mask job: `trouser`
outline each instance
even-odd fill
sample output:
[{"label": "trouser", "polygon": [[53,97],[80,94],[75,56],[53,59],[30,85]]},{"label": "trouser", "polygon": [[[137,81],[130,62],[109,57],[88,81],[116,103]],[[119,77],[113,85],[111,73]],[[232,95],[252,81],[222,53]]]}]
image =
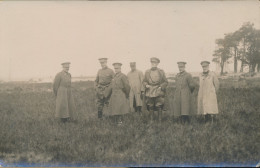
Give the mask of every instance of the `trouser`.
[{"label": "trouser", "polygon": [[60,118],[60,121],[63,123],[65,123],[69,121],[69,118]]},{"label": "trouser", "polygon": [[189,123],[190,123],[190,116],[188,115],[181,115],[180,117],[180,121],[182,124]]},{"label": "trouser", "polygon": [[204,120],[205,124],[207,122],[215,122],[217,120],[216,117],[218,115],[214,114],[207,114],[204,116]]},{"label": "trouser", "polygon": [[98,110],[98,118],[102,118],[103,112],[103,110],[104,106],[108,104],[108,100],[105,98],[98,98],[97,102]]},{"label": "trouser", "polygon": [[139,112],[140,115],[142,107],[143,106],[137,106],[136,100],[134,95],[133,106],[135,110],[135,112]]},{"label": "trouser", "polygon": [[162,119],[162,106],[147,106],[147,108],[149,112],[150,121],[152,121],[156,118],[160,123]]},{"label": "trouser", "polygon": [[164,98],[163,96],[160,96],[156,97],[147,97],[146,100],[147,108],[150,114],[150,117],[151,121],[153,120],[154,116],[154,112],[157,112],[157,118],[159,121],[160,122],[161,122],[162,116],[162,111],[164,104]]}]

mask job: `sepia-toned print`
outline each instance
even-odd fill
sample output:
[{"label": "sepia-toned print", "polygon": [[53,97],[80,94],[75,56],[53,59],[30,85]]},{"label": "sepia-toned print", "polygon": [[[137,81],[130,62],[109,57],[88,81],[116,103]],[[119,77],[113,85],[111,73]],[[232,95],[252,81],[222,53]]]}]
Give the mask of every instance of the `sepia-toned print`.
[{"label": "sepia-toned print", "polygon": [[260,157],[260,7],[259,1],[95,1],[0,1],[0,167],[21,166],[65,167],[69,166],[82,167],[112,167],[141,167],[218,166],[216,167],[241,166],[259,167]]}]

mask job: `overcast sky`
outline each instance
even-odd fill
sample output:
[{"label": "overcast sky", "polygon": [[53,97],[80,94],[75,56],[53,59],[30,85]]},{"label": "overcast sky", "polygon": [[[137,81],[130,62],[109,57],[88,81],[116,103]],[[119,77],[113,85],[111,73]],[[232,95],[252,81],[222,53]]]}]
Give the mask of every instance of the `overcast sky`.
[{"label": "overcast sky", "polygon": [[[213,52],[215,48],[215,39],[224,37],[224,33],[233,32],[241,27],[243,23],[249,21],[254,23],[256,28],[260,29],[260,6],[258,1],[238,1],[234,2],[212,1],[207,2],[205,1],[176,2],[166,1],[143,1],[139,2],[133,1],[104,1],[100,2],[78,1],[39,1],[33,2],[27,1],[17,2],[19,1],[6,2],[0,1],[0,80],[8,79],[10,73],[12,79],[23,78],[53,76],[61,70],[61,62],[68,61],[72,62],[70,71],[73,76],[81,76],[96,75],[97,71],[100,67],[99,63],[97,59],[101,57],[109,57],[108,64],[112,69],[112,62],[123,62],[122,72],[127,73],[129,70],[129,62],[133,61],[137,61],[137,68],[144,71],[150,67],[149,57],[157,57],[162,60],[158,66],[168,72],[178,72],[176,61],[187,61],[187,71],[197,72],[201,70],[200,61],[206,59],[211,61]],[[212,64],[211,69],[215,71],[215,66]]]}]

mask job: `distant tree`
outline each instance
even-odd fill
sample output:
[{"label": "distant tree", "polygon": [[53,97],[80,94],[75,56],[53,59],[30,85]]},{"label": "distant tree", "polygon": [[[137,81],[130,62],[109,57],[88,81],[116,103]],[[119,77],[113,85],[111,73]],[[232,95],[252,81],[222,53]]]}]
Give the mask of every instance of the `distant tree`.
[{"label": "distant tree", "polygon": [[240,72],[244,72],[243,71],[244,66],[249,65],[248,53],[247,52],[250,45],[249,42],[253,32],[254,28],[252,27],[255,25],[249,22],[245,22],[242,26],[237,32],[239,37],[240,37],[239,53],[239,57],[238,57],[241,62],[241,65]]},{"label": "distant tree", "polygon": [[232,57],[231,53],[230,46],[228,43],[227,37],[226,35],[224,39],[218,39],[214,42],[217,44],[218,48],[218,49],[215,50],[213,56],[214,57],[212,61],[215,62],[219,63],[221,68],[221,73],[219,74],[223,75],[224,73],[223,71],[225,63],[229,60],[228,59]]},{"label": "distant tree", "polygon": [[227,45],[233,50],[234,66],[234,72],[237,73],[238,59],[239,54],[238,53],[238,48],[241,37],[238,31],[236,31],[236,32],[228,34],[227,33],[225,40],[226,38],[226,43],[228,43]]},{"label": "distant tree", "polygon": [[[253,71],[251,72],[255,72],[256,66],[260,67],[259,66],[260,62],[260,30],[253,29],[253,30],[249,36],[247,37],[248,42],[248,46],[246,54],[248,62],[249,62],[250,68]],[[259,67],[258,70],[259,72]]]},{"label": "distant tree", "polygon": [[227,62],[232,56],[234,59],[234,70],[235,74],[237,72],[238,60],[241,61],[240,73],[244,71],[244,67],[248,65],[250,70],[254,72],[255,72],[256,66],[259,73],[260,69],[260,30],[258,30],[254,28],[254,24],[249,22],[245,22],[240,29],[232,33],[225,34],[224,39],[217,39],[216,42],[218,49],[215,50],[213,56],[213,61],[219,63],[221,67],[221,74],[223,74],[223,70],[225,62]]}]

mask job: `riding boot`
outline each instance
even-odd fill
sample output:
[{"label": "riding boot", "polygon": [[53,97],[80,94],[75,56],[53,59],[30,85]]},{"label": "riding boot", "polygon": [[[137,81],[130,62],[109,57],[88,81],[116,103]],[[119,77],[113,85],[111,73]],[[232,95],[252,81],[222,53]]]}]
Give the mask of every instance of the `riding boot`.
[{"label": "riding boot", "polygon": [[61,122],[64,123],[68,122],[68,118],[61,118]]},{"label": "riding boot", "polygon": [[102,111],[100,109],[98,112],[98,118],[101,119],[102,117]]},{"label": "riding boot", "polygon": [[142,112],[141,109],[143,107],[139,106],[138,106],[138,111],[139,115],[142,115]]},{"label": "riding boot", "polygon": [[162,109],[160,107],[158,110],[158,118],[160,124],[162,120]]},{"label": "riding boot", "polygon": [[154,110],[151,110],[149,111],[150,115],[149,113],[150,117],[150,122],[153,122],[154,118]]},{"label": "riding boot", "polygon": [[182,116],[183,122],[183,124],[190,123],[190,119],[188,115],[184,115]]},{"label": "riding boot", "polygon": [[205,123],[209,122],[211,119],[211,115],[210,114],[206,114],[205,117]]}]

